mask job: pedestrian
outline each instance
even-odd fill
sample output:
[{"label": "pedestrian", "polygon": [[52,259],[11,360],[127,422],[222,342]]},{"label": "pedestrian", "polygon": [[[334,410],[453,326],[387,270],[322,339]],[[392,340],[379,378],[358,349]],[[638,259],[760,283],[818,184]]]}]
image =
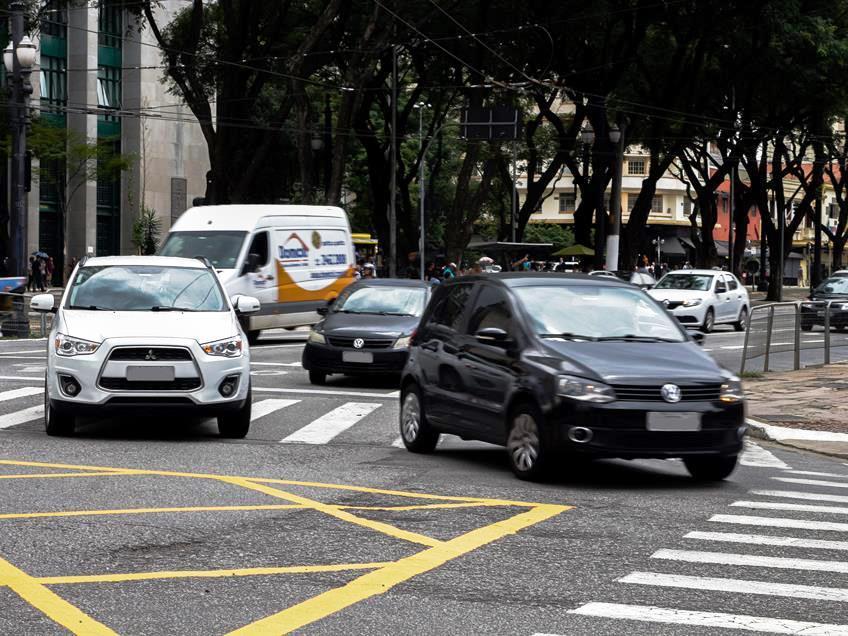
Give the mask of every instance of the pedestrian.
[{"label": "pedestrian", "polygon": [[365,279],[373,279],[377,278],[376,272],[376,268],[374,264],[367,261],[363,267],[362,276]]},{"label": "pedestrian", "polygon": [[47,284],[48,288],[55,285],[54,276],[55,269],[55,265],[53,257],[48,257],[46,263],[46,274]]},{"label": "pedestrian", "polygon": [[30,256],[27,266],[27,291],[35,291],[35,282],[34,278],[35,272],[35,256]]},{"label": "pedestrian", "polygon": [[33,282],[32,287],[33,287],[32,291],[42,290],[43,286],[42,273],[42,266],[39,258],[33,258],[31,262],[32,264],[32,280]]},{"label": "pedestrian", "polygon": [[647,256],[643,255],[640,263],[637,268],[637,272],[641,274],[650,274],[649,267],[649,261]]},{"label": "pedestrian", "polygon": [[448,280],[456,278],[457,274],[457,265],[453,262],[448,263],[442,271],[442,276],[444,280]]},{"label": "pedestrian", "polygon": [[44,292],[46,291],[46,259],[40,256],[37,260],[39,291]]}]

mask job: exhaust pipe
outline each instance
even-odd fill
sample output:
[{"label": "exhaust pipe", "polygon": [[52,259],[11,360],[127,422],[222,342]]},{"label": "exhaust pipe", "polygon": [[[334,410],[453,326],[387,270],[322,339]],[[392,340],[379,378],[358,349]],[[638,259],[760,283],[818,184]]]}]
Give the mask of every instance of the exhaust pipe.
[{"label": "exhaust pipe", "polygon": [[573,426],[568,429],[567,434],[569,440],[575,443],[582,444],[590,442],[593,436],[593,433],[591,429],[585,427]]}]

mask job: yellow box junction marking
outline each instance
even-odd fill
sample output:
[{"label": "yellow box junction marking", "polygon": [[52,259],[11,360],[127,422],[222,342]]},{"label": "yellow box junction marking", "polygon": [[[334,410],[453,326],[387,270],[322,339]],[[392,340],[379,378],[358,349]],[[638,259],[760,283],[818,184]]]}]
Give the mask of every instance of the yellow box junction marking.
[{"label": "yellow box junction marking", "polygon": [[[0,586],[7,586],[50,619],[76,634],[114,634],[109,628],[91,618],[47,588],[48,584],[123,583],[132,581],[260,576],[367,570],[364,574],[339,587],[332,589],[232,632],[242,636],[287,633],[327,617],[370,597],[382,594],[399,584],[497,540],[568,511],[571,506],[471,497],[447,496],[350,485],[214,474],[8,460],[0,460],[5,465],[71,470],[78,472],[0,475],[0,479],[149,476],[211,480],[260,493],[289,503],[277,504],[134,508],[102,510],[47,511],[0,514],[0,520],[139,514],[242,511],[309,510],[401,540],[425,546],[423,550],[395,561],[223,569],[146,572],[33,577],[0,558]],[[352,511],[403,511],[470,508],[475,507],[515,507],[527,509],[508,518],[468,532],[449,540],[442,540],[402,529],[390,524],[358,516]],[[342,505],[322,502],[282,488],[286,486],[334,491],[344,491],[422,500],[428,503],[393,506]]]}]

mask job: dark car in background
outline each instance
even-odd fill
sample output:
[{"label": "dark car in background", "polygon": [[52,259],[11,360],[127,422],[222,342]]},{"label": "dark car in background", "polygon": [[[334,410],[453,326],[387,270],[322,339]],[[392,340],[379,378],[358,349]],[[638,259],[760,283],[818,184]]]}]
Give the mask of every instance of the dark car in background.
[{"label": "dark car in background", "polygon": [[302,355],[302,365],[309,373],[310,382],[323,385],[329,374],[351,375],[400,373],[406,363],[410,338],[429,299],[431,285],[424,281],[397,279],[369,279],[357,282],[347,287],[330,306],[319,311],[325,315],[311,330]]},{"label": "dark car in background", "polygon": [[806,331],[812,330],[815,325],[824,326],[829,302],[829,326],[842,332],[848,328],[848,276],[843,276],[837,272],[834,276],[826,279],[817,287],[813,291],[810,297],[810,302],[801,303],[801,328]]},{"label": "dark car in background", "polygon": [[506,446],[513,471],[519,478],[537,479],[570,453],[593,457],[653,458],[680,457],[693,477],[706,480],[722,480],[734,470],[746,428],[744,398],[740,380],[717,364],[658,302],[631,285],[608,278],[563,274],[516,274],[464,277],[437,288],[413,339],[402,379],[400,429],[404,445],[412,452],[433,452],[441,432]]}]

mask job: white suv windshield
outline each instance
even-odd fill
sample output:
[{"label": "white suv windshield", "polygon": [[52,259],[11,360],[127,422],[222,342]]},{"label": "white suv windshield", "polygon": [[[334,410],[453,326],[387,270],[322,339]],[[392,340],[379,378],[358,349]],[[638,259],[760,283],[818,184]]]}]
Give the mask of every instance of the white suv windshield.
[{"label": "white suv windshield", "polygon": [[582,340],[633,340],[682,342],[686,340],[680,328],[671,317],[641,290],[621,287],[594,285],[568,285],[558,286],[546,285],[542,286],[516,287],[514,291],[521,302],[533,330],[542,337]]},{"label": "white suv windshield", "polygon": [[656,284],[655,289],[673,289],[703,291],[709,291],[713,280],[713,276],[704,274],[668,274]]},{"label": "white suv windshield", "polygon": [[197,311],[214,312],[227,310],[227,305],[218,282],[210,270],[202,268],[188,268],[136,265],[82,266],[72,283],[65,308],[71,309],[129,311]]},{"label": "white suv windshield", "polygon": [[334,304],[334,312],[377,314],[420,316],[424,308],[426,297],[425,290],[421,288],[414,288],[400,287],[396,288],[376,287],[363,287],[353,290],[349,295],[343,296]]}]

